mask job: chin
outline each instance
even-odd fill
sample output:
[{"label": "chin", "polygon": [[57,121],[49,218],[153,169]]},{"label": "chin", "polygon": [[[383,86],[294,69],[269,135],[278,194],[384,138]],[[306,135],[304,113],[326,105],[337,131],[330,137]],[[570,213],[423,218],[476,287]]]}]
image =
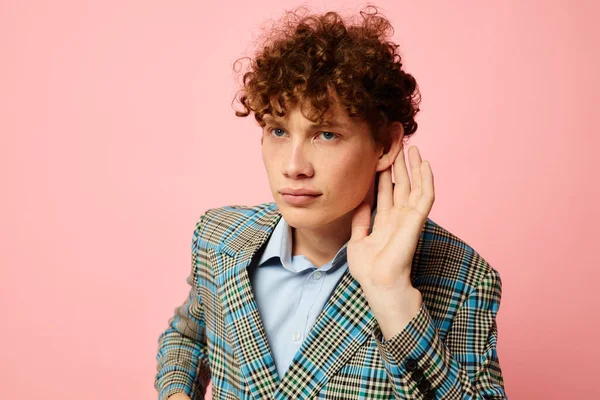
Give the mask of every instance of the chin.
[{"label": "chin", "polygon": [[285,203],[281,204],[277,204],[282,216],[291,227],[301,229],[314,229],[327,224],[342,216],[334,213],[328,208],[316,206],[302,207],[292,206]]}]

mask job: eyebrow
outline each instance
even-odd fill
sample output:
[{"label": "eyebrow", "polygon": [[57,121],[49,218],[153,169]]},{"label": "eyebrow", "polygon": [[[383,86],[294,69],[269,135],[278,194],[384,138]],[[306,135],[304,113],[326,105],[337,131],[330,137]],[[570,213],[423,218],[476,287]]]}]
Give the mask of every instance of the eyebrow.
[{"label": "eyebrow", "polygon": [[[332,127],[333,128],[346,128],[349,126],[336,120],[330,120],[328,121],[324,121],[320,124],[316,123],[310,124],[308,128]],[[268,115],[264,115],[262,119],[266,122],[285,123],[284,119],[272,117]]]}]

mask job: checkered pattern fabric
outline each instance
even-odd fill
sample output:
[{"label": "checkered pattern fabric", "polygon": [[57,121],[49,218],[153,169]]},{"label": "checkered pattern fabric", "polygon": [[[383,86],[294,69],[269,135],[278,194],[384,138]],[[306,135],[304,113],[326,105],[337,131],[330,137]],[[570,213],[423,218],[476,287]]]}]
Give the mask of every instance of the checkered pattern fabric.
[{"label": "checkered pattern fabric", "polygon": [[420,310],[402,331],[386,342],[357,281],[346,271],[326,304],[283,377],[279,379],[253,294],[247,270],[249,263],[257,261],[258,250],[265,244],[281,216],[276,204],[271,202],[253,206],[229,206],[210,209],[199,218],[193,233],[190,274],[187,280],[190,290],[186,301],[177,308],[166,329],[158,338],[157,370],[155,384],[160,400],[165,400],[174,393],[183,392],[195,400],[204,398],[208,384],[212,381],[214,399],[437,399],[507,399],[496,348],[498,334],[496,322],[501,296],[501,281],[498,272],[467,244],[428,218],[422,230],[413,259],[411,282],[422,294],[423,302]]}]

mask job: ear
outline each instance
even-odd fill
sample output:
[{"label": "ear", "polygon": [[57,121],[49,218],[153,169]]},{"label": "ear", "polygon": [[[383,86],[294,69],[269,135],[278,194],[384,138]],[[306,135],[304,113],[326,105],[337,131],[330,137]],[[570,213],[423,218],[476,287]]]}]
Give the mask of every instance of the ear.
[{"label": "ear", "polygon": [[380,172],[386,169],[393,164],[403,146],[404,129],[402,124],[396,121],[391,124],[389,128],[390,140],[391,140],[389,149],[386,153],[382,148],[376,168],[376,171]]}]

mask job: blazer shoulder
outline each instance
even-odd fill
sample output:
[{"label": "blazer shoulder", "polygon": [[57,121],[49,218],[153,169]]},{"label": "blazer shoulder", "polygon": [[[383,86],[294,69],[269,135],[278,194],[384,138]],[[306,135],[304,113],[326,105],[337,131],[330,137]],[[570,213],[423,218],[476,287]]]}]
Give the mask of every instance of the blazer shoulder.
[{"label": "blazer shoulder", "polygon": [[444,287],[450,284],[453,290],[462,292],[465,297],[478,286],[487,275],[491,275],[500,285],[500,277],[498,271],[479,253],[464,240],[460,238],[428,217],[421,233],[415,257],[419,280],[426,286]]},{"label": "blazer shoulder", "polygon": [[256,214],[268,210],[273,210],[277,206],[272,202],[253,205],[228,205],[207,209],[198,219],[196,225],[197,234],[205,244],[211,244],[216,245],[226,239],[234,230]]}]

